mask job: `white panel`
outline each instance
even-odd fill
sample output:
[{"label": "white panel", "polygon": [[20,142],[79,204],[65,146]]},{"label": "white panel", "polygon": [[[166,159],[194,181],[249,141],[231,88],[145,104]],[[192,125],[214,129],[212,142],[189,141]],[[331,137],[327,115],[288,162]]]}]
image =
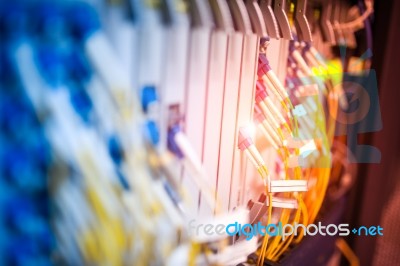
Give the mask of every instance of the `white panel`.
[{"label": "white panel", "polygon": [[[189,63],[187,89],[185,119],[185,132],[198,157],[201,158],[203,151],[203,139],[205,115],[206,94],[210,43],[211,30],[207,28],[194,28],[191,32],[190,40]],[[187,188],[188,196],[191,200],[189,204],[195,208],[192,209],[197,211],[199,195],[199,190],[190,179],[186,170],[185,169],[182,181],[183,186]]]},{"label": "white panel", "polygon": [[232,177],[230,202],[229,205],[229,209],[235,208],[242,198],[243,188],[243,178],[245,178],[247,160],[237,147],[238,135],[239,127],[248,126],[252,121],[252,120],[255,86],[256,77],[255,76],[257,63],[259,38],[254,34],[249,34],[245,36],[244,42],[242,63],[240,88],[239,97],[237,119],[234,153],[234,161]]},{"label": "white panel", "polygon": [[[224,91],[225,73],[227,55],[228,33],[218,30],[213,32],[211,39],[211,45],[207,93],[205,122],[204,143],[204,148],[202,157],[204,166],[208,177],[208,182],[215,191],[216,188],[217,174],[218,168],[219,154],[222,114],[222,107]],[[213,213],[214,206],[207,206],[202,200],[200,203],[200,215],[206,215]]]},{"label": "white panel", "polygon": [[241,64],[242,60],[243,40],[243,34],[236,32],[230,35],[228,45],[228,55],[226,71],[225,85],[221,134],[220,152],[218,173],[217,180],[217,197],[220,203],[221,211],[228,211],[230,192],[230,188],[233,160],[233,155],[235,148],[235,132],[238,101],[239,93]]}]

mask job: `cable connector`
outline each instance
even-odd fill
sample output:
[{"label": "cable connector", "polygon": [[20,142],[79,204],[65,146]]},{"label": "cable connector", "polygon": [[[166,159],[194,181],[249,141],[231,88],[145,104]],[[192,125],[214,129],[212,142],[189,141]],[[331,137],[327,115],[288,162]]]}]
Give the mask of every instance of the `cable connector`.
[{"label": "cable connector", "polygon": [[153,145],[156,146],[159,142],[160,139],[158,126],[157,126],[156,122],[152,120],[148,120],[146,123],[146,127],[147,133],[148,138]]},{"label": "cable connector", "polygon": [[242,151],[244,151],[248,149],[248,148],[254,144],[251,138],[247,128],[241,128],[239,132],[238,148]]},{"label": "cable connector", "polygon": [[279,137],[270,124],[266,122],[266,119],[263,114],[259,107],[255,106],[254,111],[254,116],[253,114],[255,124],[259,127],[263,134],[266,138],[268,142],[272,145],[275,150],[278,150],[280,143]]},{"label": "cable connector", "polygon": [[[290,199],[277,197],[273,197],[272,200],[272,207],[279,208],[292,209],[296,209],[298,208],[298,204],[296,199]],[[269,206],[269,204],[267,200],[265,203],[266,206]]]},{"label": "cable connector", "polygon": [[274,104],[269,96],[265,87],[260,81],[257,81],[256,86],[256,102],[260,107],[266,117],[271,117],[271,120],[275,118],[279,121],[280,125],[287,129],[290,133],[291,131],[284,117],[278,109]]},{"label": "cable connector", "polygon": [[307,180],[271,180],[270,183],[271,192],[273,193],[284,192],[303,192],[308,190],[308,185]]},{"label": "cable connector", "polygon": [[172,126],[169,130],[168,135],[167,145],[169,150],[180,159],[182,159],[184,156],[182,152],[177,144],[175,140],[176,135],[180,132],[181,132],[180,126],[178,125],[174,125],[176,126]]},{"label": "cable connector", "polygon": [[158,99],[156,89],[154,86],[144,86],[141,93],[141,102],[143,111],[146,113],[148,112],[149,108],[150,105],[158,101]]},{"label": "cable connector", "polygon": [[80,39],[84,40],[88,38],[95,32],[100,29],[100,22],[99,18],[94,9],[94,8],[87,3],[81,2],[83,3],[76,3],[72,5],[67,11],[67,16],[71,22],[73,34]]},{"label": "cable connector", "polygon": [[268,190],[269,192],[270,178],[269,172],[263,159],[261,155],[255,146],[250,136],[249,129],[249,127],[241,127],[239,130],[239,134],[238,147],[243,153],[244,151],[246,155],[257,169],[263,180],[265,185],[266,185]]},{"label": "cable connector", "polygon": [[265,55],[266,54],[259,54],[258,61],[258,69],[257,73],[260,80],[264,74],[265,76],[269,71],[273,70],[272,69],[269,64],[269,61]]}]

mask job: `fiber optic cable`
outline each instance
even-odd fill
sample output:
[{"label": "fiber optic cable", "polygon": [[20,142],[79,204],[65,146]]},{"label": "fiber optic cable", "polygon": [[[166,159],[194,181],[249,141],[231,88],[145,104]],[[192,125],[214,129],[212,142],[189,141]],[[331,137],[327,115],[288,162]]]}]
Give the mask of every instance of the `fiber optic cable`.
[{"label": "fiber optic cable", "polygon": [[285,119],[278,109],[276,108],[271,99],[268,95],[267,91],[263,85],[260,81],[256,81],[256,103],[259,105],[265,116],[267,116],[270,114],[278,120],[280,125],[284,128],[291,134],[291,130],[288,125]]},{"label": "fiber optic cable", "polygon": [[238,148],[243,152],[244,152],[254,165],[261,176],[263,181],[266,186],[268,191],[270,191],[270,177],[269,172],[262,158],[251,139],[247,129],[245,128],[241,128],[239,132]]},{"label": "fiber optic cable", "polygon": [[[264,265],[265,255],[268,245],[269,235],[267,231],[266,232],[266,233],[263,240],[261,248],[261,252],[258,258],[257,265]],[[268,193],[268,204],[269,202],[267,217],[267,225],[271,224],[272,214],[272,194],[270,193]],[[268,230],[267,227],[265,230]]]}]

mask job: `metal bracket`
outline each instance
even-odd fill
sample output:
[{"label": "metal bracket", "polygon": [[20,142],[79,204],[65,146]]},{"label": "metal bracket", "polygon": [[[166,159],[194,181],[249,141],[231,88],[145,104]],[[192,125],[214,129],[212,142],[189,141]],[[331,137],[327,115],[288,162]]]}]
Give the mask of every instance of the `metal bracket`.
[{"label": "metal bracket", "polygon": [[312,37],[311,32],[308,21],[306,17],[307,0],[297,0],[295,6],[295,25],[297,33],[299,39],[308,42],[312,42]]},{"label": "metal bracket", "polygon": [[281,34],[282,37],[289,40],[293,40],[293,36],[290,27],[289,21],[285,11],[286,5],[286,0],[275,0],[274,3],[274,11],[276,18],[277,19]]},{"label": "metal bracket", "polygon": [[320,24],[322,36],[324,41],[326,41],[334,45],[336,44],[335,36],[332,24],[330,20],[330,19],[332,12],[332,0],[328,0],[325,4],[321,9],[321,15],[319,23]]},{"label": "metal bracket", "polygon": [[271,5],[272,5],[272,0],[261,0],[260,3],[260,8],[264,17],[264,18],[266,25],[267,31],[270,37],[278,39],[282,37],[280,35],[278,23],[275,17],[273,9]]}]

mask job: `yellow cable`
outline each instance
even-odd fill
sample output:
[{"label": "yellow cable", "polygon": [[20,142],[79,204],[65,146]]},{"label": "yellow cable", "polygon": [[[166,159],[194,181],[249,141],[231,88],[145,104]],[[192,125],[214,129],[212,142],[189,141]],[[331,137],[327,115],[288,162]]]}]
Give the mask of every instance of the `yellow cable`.
[{"label": "yellow cable", "polygon": [[196,264],[196,259],[200,252],[200,244],[193,242],[192,242],[190,247],[189,254],[188,265],[191,266],[195,266]]},{"label": "yellow cable", "polygon": [[360,264],[358,257],[357,257],[353,251],[349,246],[346,241],[342,238],[338,238],[336,241],[336,245],[341,252],[346,258],[349,261],[350,265],[351,266],[359,266]]},{"label": "yellow cable", "polygon": [[[262,245],[261,250],[260,256],[258,258],[257,265],[264,265],[265,256],[265,252],[267,248],[269,237],[269,235],[266,226],[266,233],[264,237]],[[272,213],[272,193],[269,192],[268,195],[268,204],[269,202],[268,211],[267,226],[271,223]]]},{"label": "yellow cable", "polygon": [[[293,234],[292,234],[282,242],[280,243],[276,249],[271,255],[271,259],[272,261],[276,261],[289,246],[291,243],[294,237],[294,231]],[[299,223],[300,220],[301,210],[299,207],[296,212],[295,216],[292,223],[290,224],[294,225],[295,223]],[[298,200],[299,202],[299,199]]]},{"label": "yellow cable", "polygon": [[[270,254],[275,250],[281,240],[282,236],[278,235],[274,237],[274,238],[266,253],[266,257],[269,258],[270,258]],[[288,221],[290,217],[291,209],[283,209],[279,220],[282,224],[282,226],[283,226],[288,223]]]},{"label": "yellow cable", "polygon": [[[299,208],[301,209],[302,215],[302,224],[306,226],[308,226],[309,225],[308,220],[308,213],[307,208],[301,196],[299,203]],[[293,242],[297,244],[298,243],[303,239],[304,235],[303,229],[302,228],[300,234],[298,234],[295,238]]]}]

